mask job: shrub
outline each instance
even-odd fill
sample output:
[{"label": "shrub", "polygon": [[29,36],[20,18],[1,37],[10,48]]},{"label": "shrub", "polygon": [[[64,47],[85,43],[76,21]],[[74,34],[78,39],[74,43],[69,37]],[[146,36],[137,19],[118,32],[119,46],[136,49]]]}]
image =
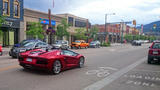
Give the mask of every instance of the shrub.
[{"label": "shrub", "polygon": [[105,42],[100,45],[104,47],[109,47],[110,46],[110,42],[105,43],[107,42]]}]

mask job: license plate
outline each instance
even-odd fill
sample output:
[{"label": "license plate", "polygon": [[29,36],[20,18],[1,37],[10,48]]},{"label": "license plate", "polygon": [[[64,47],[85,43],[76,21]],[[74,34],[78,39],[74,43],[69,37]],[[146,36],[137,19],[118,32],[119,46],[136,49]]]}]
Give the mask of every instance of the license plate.
[{"label": "license plate", "polygon": [[153,51],[153,54],[158,54],[158,52],[157,51]]},{"label": "license plate", "polygon": [[31,58],[27,58],[26,61],[31,62],[32,62],[32,59]]}]

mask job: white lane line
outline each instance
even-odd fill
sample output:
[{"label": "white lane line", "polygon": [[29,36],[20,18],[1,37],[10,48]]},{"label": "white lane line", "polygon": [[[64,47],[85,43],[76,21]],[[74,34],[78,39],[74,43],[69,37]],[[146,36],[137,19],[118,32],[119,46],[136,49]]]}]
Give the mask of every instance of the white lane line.
[{"label": "white lane line", "polygon": [[100,90],[101,89],[112,82],[120,77],[124,74],[136,67],[138,65],[145,61],[147,57],[144,57],[144,58],[134,63],[119,71],[101,80],[83,89],[84,90]]}]

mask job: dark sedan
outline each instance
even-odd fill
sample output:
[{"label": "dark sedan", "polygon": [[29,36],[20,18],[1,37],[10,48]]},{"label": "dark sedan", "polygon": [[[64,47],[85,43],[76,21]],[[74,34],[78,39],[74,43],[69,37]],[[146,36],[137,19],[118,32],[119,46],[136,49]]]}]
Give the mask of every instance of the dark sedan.
[{"label": "dark sedan", "polygon": [[46,43],[39,40],[27,40],[27,41],[22,43],[22,45],[21,43],[19,47],[17,47],[13,46],[9,53],[9,55],[13,57],[13,58],[17,58],[19,54],[19,53],[24,52],[30,50],[32,50],[36,48],[47,49],[45,48],[51,49],[52,47]]}]

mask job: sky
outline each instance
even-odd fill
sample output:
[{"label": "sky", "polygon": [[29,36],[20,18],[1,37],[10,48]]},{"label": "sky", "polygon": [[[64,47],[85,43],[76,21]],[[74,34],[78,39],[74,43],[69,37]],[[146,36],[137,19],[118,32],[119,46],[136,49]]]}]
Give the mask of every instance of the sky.
[{"label": "sky", "polygon": [[[48,12],[49,7],[51,9],[53,14],[57,14],[68,13],[74,14],[74,15],[86,18],[88,18],[91,23],[94,24],[104,24],[105,22],[105,14],[107,14],[107,22],[110,23],[119,22],[123,21],[126,22],[135,20],[137,21],[137,25],[143,24],[147,24],[156,21],[160,21],[160,0],[54,0],[54,9],[53,6],[53,0],[24,0],[24,7],[32,9],[37,10],[44,12]],[[115,15],[111,15],[114,13],[115,13]]]}]

